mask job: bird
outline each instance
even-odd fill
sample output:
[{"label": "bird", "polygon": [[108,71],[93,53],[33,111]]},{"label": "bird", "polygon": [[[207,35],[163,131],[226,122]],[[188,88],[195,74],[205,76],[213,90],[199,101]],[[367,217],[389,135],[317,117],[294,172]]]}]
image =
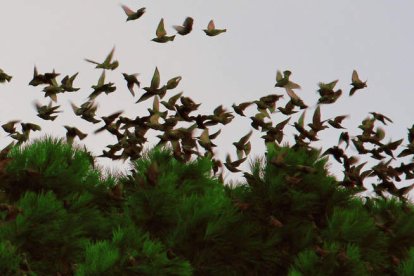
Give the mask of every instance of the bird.
[{"label": "bird", "polygon": [[184,21],[182,25],[183,26],[175,25],[173,27],[177,32],[179,34],[183,36],[189,34],[192,30],[193,26],[193,22],[194,22],[193,18],[189,17],[187,17]]},{"label": "bird", "polygon": [[8,133],[11,134],[16,133],[16,131],[15,124],[21,122],[20,120],[12,120],[2,125],[3,130]]},{"label": "bird", "polygon": [[236,147],[237,153],[238,158],[240,159],[243,157],[243,153],[247,156],[250,152],[251,148],[251,144],[248,140],[250,137],[252,133],[252,130],[250,130],[245,136],[241,137],[239,141],[235,142],[233,142],[233,145]]},{"label": "bird", "polygon": [[100,120],[95,119],[95,113],[97,109],[98,106],[93,103],[95,102],[91,101],[87,101],[80,106],[82,107],[77,107],[76,105],[71,102],[71,105],[74,112],[76,116],[81,116],[81,118],[87,121],[91,122],[95,124],[100,122]]},{"label": "bird", "polygon": [[335,102],[342,95],[342,91],[343,90],[339,89],[336,91],[334,91],[334,87],[335,87],[338,81],[339,80],[336,80],[329,83],[324,83],[320,82],[318,85],[319,87],[318,91],[320,95],[320,99],[319,97],[318,102],[320,104],[331,104]]},{"label": "bird", "polygon": [[76,73],[70,77],[68,75],[64,77],[61,81],[61,87],[63,91],[70,92],[75,92],[79,90],[81,88],[74,88],[73,86],[73,82],[77,76],[79,74],[77,73]]},{"label": "bird", "polygon": [[202,134],[198,137],[198,141],[199,145],[203,147],[206,150],[212,153],[212,147],[216,147],[216,145],[215,144],[211,142],[208,130],[208,128],[207,128],[203,130]]},{"label": "bird", "polygon": [[325,126],[323,123],[327,120],[321,121],[321,118],[320,105],[318,105],[314,112],[313,119],[312,123],[309,123],[308,125],[313,131],[317,132],[324,129],[328,128],[328,126]]},{"label": "bird", "polygon": [[127,21],[136,20],[138,19],[145,13],[146,9],[145,7],[141,8],[136,11],[131,10],[130,8],[125,5],[121,5],[122,8],[127,16],[126,22]]},{"label": "bird", "polygon": [[11,76],[6,73],[1,69],[0,70],[0,83],[3,83],[7,81],[8,82],[10,82],[12,78],[12,76]]},{"label": "bird", "polygon": [[50,116],[53,115],[55,113],[59,113],[62,111],[56,111],[60,106],[60,105],[52,107],[52,101],[48,104],[50,105],[44,105],[42,106],[39,102],[35,101],[34,104],[34,105],[36,108],[38,113],[37,116],[45,120],[49,120],[53,121],[58,117],[56,116]]},{"label": "bird", "polygon": [[66,134],[67,143],[69,144],[73,144],[73,141],[75,137],[77,137],[81,140],[83,140],[87,135],[75,127],[71,127],[71,126],[64,125],[67,131]]},{"label": "bird", "polygon": [[105,71],[102,71],[102,73],[99,79],[97,84],[90,86],[95,90],[88,96],[89,100],[93,100],[103,92],[107,94],[114,92],[116,89],[113,82],[105,83]]},{"label": "bird", "polygon": [[352,96],[357,90],[362,89],[366,87],[367,87],[366,80],[365,82],[361,81],[356,70],[353,70],[352,76],[352,80],[351,85],[353,86],[350,91],[350,94],[348,95]]},{"label": "bird", "polygon": [[34,71],[33,78],[29,83],[29,85],[33,86],[37,86],[43,84],[47,84],[52,85],[52,79],[53,79],[60,75],[60,74],[55,72],[55,70],[54,69],[52,73],[38,74],[37,68],[38,67],[34,66]]},{"label": "bird", "polygon": [[98,129],[94,132],[96,134],[104,130],[117,118],[123,113],[123,111],[119,111],[107,116],[100,117],[103,119],[103,120],[105,124],[104,126]]},{"label": "bird", "polygon": [[58,84],[55,78],[54,78],[50,80],[50,84],[47,86],[43,88],[43,92],[45,92],[45,97],[50,97],[52,101],[57,102],[57,94],[60,93],[64,92],[62,87]]},{"label": "bird", "polygon": [[291,73],[292,75],[291,71],[287,70],[283,71],[283,76],[280,70],[277,70],[276,78],[276,82],[275,87],[287,88],[292,89],[298,89],[302,88],[297,84],[289,80]]},{"label": "bird", "polygon": [[345,142],[346,146],[346,148],[345,149],[349,147],[350,139],[349,133],[345,131],[341,133],[338,140],[338,145],[339,145],[343,142]]},{"label": "bird", "polygon": [[176,101],[180,98],[183,93],[184,92],[181,92],[169,98],[168,101],[161,101],[160,103],[164,105],[167,109],[172,111],[176,111],[176,109],[175,105]]},{"label": "bird", "polygon": [[138,73],[132,74],[122,73],[122,74],[127,82],[127,86],[130,92],[134,97],[135,95],[133,88],[135,84],[139,89],[140,87],[140,83],[138,79],[137,80]]},{"label": "bird", "polygon": [[243,113],[246,108],[252,104],[254,103],[252,102],[244,102],[242,103],[241,103],[237,105],[235,103],[232,105],[233,109],[237,114],[241,116],[245,116],[244,113]]},{"label": "bird", "polygon": [[387,125],[386,121],[391,122],[389,123],[393,123],[393,121],[388,117],[382,114],[374,112],[370,112],[370,114],[372,114],[375,119],[381,122],[385,125]]},{"label": "bird", "polygon": [[213,20],[210,20],[208,24],[207,29],[202,30],[206,33],[207,36],[216,36],[227,31],[227,29],[217,29],[215,28],[215,24]]},{"label": "bird", "polygon": [[152,41],[159,43],[165,43],[169,41],[173,41],[175,37],[175,35],[169,36],[168,37],[164,27],[164,20],[162,17],[161,19],[156,30],[156,38],[153,38]]},{"label": "bird", "polygon": [[335,118],[331,119],[328,120],[328,123],[333,127],[337,129],[344,129],[341,124],[344,119],[350,116],[346,115],[342,115],[340,116],[336,116]]},{"label": "bird", "polygon": [[107,56],[104,61],[105,62],[100,63],[89,59],[86,59],[84,60],[90,63],[92,63],[98,65],[94,68],[100,69],[109,70],[114,70],[119,66],[119,62],[117,60],[113,61],[112,62],[114,51],[115,51],[115,47],[113,47],[113,48],[109,54]]},{"label": "bird", "polygon": [[229,154],[227,154],[226,157],[226,162],[224,164],[227,169],[232,172],[236,173],[242,171],[237,168],[237,167],[247,159],[247,157],[245,157],[241,159],[234,161],[232,161]]},{"label": "bird", "polygon": [[156,66],[151,82],[150,87],[146,87],[142,88],[146,91],[136,102],[137,103],[144,101],[156,95],[159,95],[161,99],[163,98],[167,90],[166,86],[164,84],[164,86],[160,88],[160,74],[158,69]]}]

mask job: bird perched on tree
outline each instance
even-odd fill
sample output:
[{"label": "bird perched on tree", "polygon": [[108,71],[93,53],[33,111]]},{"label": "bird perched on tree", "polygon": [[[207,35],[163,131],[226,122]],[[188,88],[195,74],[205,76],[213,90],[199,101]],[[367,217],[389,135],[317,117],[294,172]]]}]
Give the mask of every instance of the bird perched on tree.
[{"label": "bird perched on tree", "polygon": [[213,20],[209,20],[211,21],[208,23],[207,29],[202,30],[207,34],[205,35],[211,36],[215,36],[220,34],[226,32],[226,29],[217,29],[215,28],[215,24]]},{"label": "bird perched on tree", "polygon": [[156,30],[156,38],[153,38],[152,41],[160,43],[165,43],[169,41],[173,41],[175,37],[175,35],[171,36],[167,36],[167,34],[164,27],[164,20],[163,17],[160,21]]},{"label": "bird perched on tree", "polygon": [[12,78],[12,76],[10,76],[7,74],[1,69],[0,70],[0,83],[4,83],[5,81],[10,82],[10,81]]},{"label": "bird perched on tree", "polygon": [[125,5],[121,5],[122,8],[127,16],[126,22],[127,21],[134,20],[138,19],[145,13],[146,9],[145,7],[141,8],[136,11],[131,10],[130,8]]},{"label": "bird perched on tree", "polygon": [[183,35],[183,36],[188,34],[192,31],[193,23],[193,18],[189,17],[187,17],[184,21],[182,26],[176,25],[173,26],[173,27],[177,32],[178,34]]},{"label": "bird perched on tree", "polygon": [[119,66],[119,62],[116,60],[112,62],[113,54],[114,54],[115,46],[107,56],[104,62],[100,63],[89,59],[85,59],[85,61],[98,65],[94,68],[101,69],[110,70],[114,70]]},{"label": "bird perched on tree", "polygon": [[367,87],[366,81],[364,82],[361,81],[356,70],[353,70],[352,77],[352,81],[351,85],[353,86],[350,91],[350,96],[351,96],[358,90]]},{"label": "bird perched on tree", "polygon": [[122,73],[122,74],[127,82],[127,86],[130,92],[134,97],[135,95],[133,88],[135,84],[139,89],[140,87],[140,83],[137,77],[140,74],[130,74]]},{"label": "bird perched on tree", "polygon": [[44,105],[42,106],[39,102],[35,101],[34,104],[34,105],[36,108],[38,113],[37,116],[45,120],[49,120],[53,121],[58,117],[56,116],[50,116],[53,115],[55,113],[59,113],[62,111],[56,111],[60,106],[60,105],[52,107],[52,101],[48,104],[50,105]]}]

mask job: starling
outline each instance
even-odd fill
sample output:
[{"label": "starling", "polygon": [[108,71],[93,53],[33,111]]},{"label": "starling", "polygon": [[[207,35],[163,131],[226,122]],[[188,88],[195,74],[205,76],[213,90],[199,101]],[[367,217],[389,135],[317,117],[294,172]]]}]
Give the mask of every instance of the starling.
[{"label": "starling", "polygon": [[282,73],[278,70],[277,71],[276,78],[276,82],[275,87],[287,88],[292,89],[298,89],[302,88],[297,84],[289,80],[290,74],[291,76],[291,71],[287,70],[284,71],[282,77]]},{"label": "starling", "polygon": [[8,82],[10,82],[12,78],[12,76],[10,76],[7,74],[1,69],[0,70],[0,83],[3,83],[7,81]]},{"label": "starling", "polygon": [[391,122],[389,123],[393,123],[393,121],[388,117],[382,114],[374,112],[370,112],[370,114],[372,114],[375,119],[381,122],[385,125],[387,125],[386,121]]},{"label": "starling", "polygon": [[193,18],[189,17],[187,17],[184,21],[182,26],[174,25],[173,27],[177,32],[179,34],[183,36],[188,34],[192,31],[193,23]]},{"label": "starling", "polygon": [[216,30],[215,25],[213,20],[209,20],[211,21],[208,23],[207,29],[202,30],[207,34],[205,35],[211,36],[215,36],[220,34],[226,32],[226,29],[217,29]]},{"label": "starling", "polygon": [[7,123],[2,125],[3,130],[9,133],[10,134],[16,133],[15,124],[20,122],[20,120],[12,120]]},{"label": "starling", "polygon": [[109,70],[114,70],[119,66],[119,62],[115,60],[115,61],[112,62],[113,54],[114,54],[115,46],[107,56],[104,62],[100,63],[89,59],[85,59],[85,61],[98,65],[94,68],[100,69]]},{"label": "starling", "polygon": [[175,35],[171,36],[167,36],[167,34],[164,27],[164,21],[163,17],[160,21],[158,26],[156,30],[156,38],[153,38],[152,41],[160,43],[165,43],[169,41],[173,41],[175,37]]},{"label": "starling", "polygon": [[246,102],[242,103],[238,104],[239,105],[233,104],[232,106],[235,112],[241,116],[245,116],[243,112],[246,108],[252,104],[254,103],[252,102]]},{"label": "starling", "polygon": [[107,94],[114,92],[116,89],[113,82],[105,83],[105,71],[102,71],[102,73],[99,79],[97,84],[92,86],[92,88],[95,90],[88,96],[89,100],[93,100],[103,92]]},{"label": "starling", "polygon": [[73,86],[73,82],[77,76],[79,74],[77,73],[69,77],[68,75],[64,77],[61,81],[61,89],[62,87],[63,91],[70,92],[75,92],[79,90],[81,88],[74,88]]},{"label": "starling", "polygon": [[329,118],[328,123],[333,127],[339,129],[344,129],[341,124],[344,119],[348,117],[348,115],[340,115],[342,116],[338,116],[333,119],[334,120],[330,119]]},{"label": "starling", "polygon": [[354,71],[353,69],[352,77],[352,81],[351,85],[353,86],[350,91],[350,94],[348,95],[352,96],[357,90],[367,87],[367,86],[366,82],[368,81],[362,82],[359,78],[358,74],[355,69]]},{"label": "starling", "polygon": [[130,8],[125,5],[121,5],[122,8],[127,16],[126,22],[127,21],[134,20],[138,19],[145,13],[146,9],[145,7],[141,8],[136,11],[131,10]]},{"label": "starling", "polygon": [[135,84],[139,89],[140,87],[140,83],[137,77],[140,74],[130,74],[122,73],[122,74],[127,82],[127,86],[130,92],[134,97],[135,95],[133,88]]},{"label": "starling", "polygon": [[243,156],[243,151],[246,156],[250,153],[251,147],[250,141],[249,143],[248,140],[250,137],[252,133],[251,129],[249,133],[248,133],[244,136],[237,142],[235,142],[232,144],[236,147],[237,151],[237,155],[240,160]]},{"label": "starling", "polygon": [[73,144],[73,141],[76,136],[81,140],[82,140],[88,135],[84,133],[83,133],[78,129],[75,127],[69,127],[71,126],[64,125],[67,131],[66,136],[68,145],[69,144]]},{"label": "starling", "polygon": [[49,120],[53,121],[58,117],[56,116],[50,116],[53,115],[54,113],[58,113],[62,111],[55,111],[60,107],[59,105],[57,106],[52,107],[52,102],[49,103],[49,105],[44,105],[42,106],[38,101],[34,102],[34,106],[36,107],[38,113],[37,116],[45,120]]}]

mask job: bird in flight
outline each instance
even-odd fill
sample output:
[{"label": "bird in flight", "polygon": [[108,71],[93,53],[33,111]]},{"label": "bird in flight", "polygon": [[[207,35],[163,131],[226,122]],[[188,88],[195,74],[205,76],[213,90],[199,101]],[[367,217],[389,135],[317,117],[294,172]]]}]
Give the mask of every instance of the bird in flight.
[{"label": "bird in flight", "polygon": [[139,18],[145,13],[146,9],[145,7],[141,8],[136,11],[134,11],[125,5],[121,5],[122,8],[127,16],[126,22],[127,21],[140,19]]},{"label": "bird in flight", "polygon": [[100,63],[89,59],[85,59],[85,61],[98,65],[95,68],[99,69],[114,70],[119,66],[119,62],[116,60],[112,62],[113,54],[114,54],[115,46],[107,56],[104,62]]},{"label": "bird in flight", "polygon": [[122,74],[127,82],[127,86],[130,92],[134,97],[135,95],[133,88],[135,84],[139,89],[140,87],[140,83],[137,77],[140,74],[130,74],[122,73]]},{"label": "bird in flight", "polygon": [[169,41],[173,41],[175,37],[175,35],[171,36],[167,36],[167,34],[164,27],[164,20],[163,17],[160,21],[156,30],[156,38],[153,38],[152,41],[160,43],[165,43]]},{"label": "bird in flight", "polygon": [[10,82],[10,81],[12,78],[12,76],[10,76],[7,74],[1,69],[0,70],[0,83],[4,83],[5,81]]},{"label": "bird in flight", "polygon": [[352,76],[352,80],[351,85],[353,86],[350,91],[350,96],[352,96],[357,90],[362,89],[366,87],[367,87],[366,80],[365,82],[361,81],[356,70],[353,70]]},{"label": "bird in flight", "polygon": [[210,36],[214,36],[218,35],[227,31],[226,29],[217,29],[215,28],[215,24],[213,20],[209,20],[211,21],[208,23],[207,29],[202,30],[206,33],[206,35]]},{"label": "bird in flight", "polygon": [[179,34],[183,36],[188,34],[192,31],[193,25],[193,18],[189,17],[187,17],[184,21],[182,26],[176,25],[173,26],[173,27],[177,32]]}]

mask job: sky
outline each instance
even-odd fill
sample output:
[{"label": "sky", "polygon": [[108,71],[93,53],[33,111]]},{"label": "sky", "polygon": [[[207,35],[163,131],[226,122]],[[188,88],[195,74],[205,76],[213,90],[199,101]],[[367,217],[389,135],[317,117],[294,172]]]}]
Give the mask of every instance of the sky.
[{"label": "sky", "polygon": [[[283,89],[273,87],[277,70],[291,70],[291,79],[303,88],[296,93],[310,106],[306,119],[311,120],[318,94],[318,82],[328,82],[339,79],[337,86],[345,92],[335,105],[323,105],[321,109],[323,119],[346,114],[351,115],[343,124],[353,136],[359,134],[357,127],[370,111],[381,112],[395,122],[386,127],[387,135],[385,140],[406,138],[408,129],[414,122],[414,95],[411,81],[414,71],[414,36],[412,32],[414,1],[393,2],[382,0],[353,1],[303,0],[282,1],[272,0],[253,1],[249,0],[220,0],[131,1],[73,0],[69,2],[48,0],[30,1],[2,1],[0,5],[0,22],[3,39],[0,44],[0,68],[14,77],[11,82],[0,85],[1,124],[17,119],[42,125],[42,133],[31,133],[31,139],[47,134],[63,138],[66,132],[64,125],[74,126],[90,134],[81,143],[98,156],[107,145],[116,143],[116,138],[108,133],[92,134],[101,124],[93,125],[75,116],[69,102],[79,105],[86,101],[101,73],[93,64],[85,62],[84,58],[103,61],[112,48],[116,46],[114,57],[120,64],[119,68],[106,74],[107,79],[117,85],[116,93],[99,95],[97,116],[106,116],[122,109],[125,116],[132,117],[148,115],[147,108],[152,107],[152,99],[135,105],[143,90],[138,90],[134,99],[127,89],[121,73],[138,73],[142,86],[149,86],[155,67],[159,69],[162,84],[174,76],[182,76],[182,82],[165,99],[179,92],[201,104],[197,113],[210,113],[221,103],[229,112],[233,103],[255,100],[270,94],[286,94]],[[74,85],[81,88],[76,94],[59,94],[58,103],[63,111],[55,121],[45,121],[36,116],[33,100],[38,100],[43,104],[50,103],[39,87],[27,86],[32,77],[34,64],[42,74],[56,69],[62,76],[79,72]],[[237,157],[233,144],[251,129],[250,119],[236,116],[229,125],[212,127],[210,134],[221,128],[221,135],[215,140],[217,156],[223,161],[228,152],[234,161]],[[177,36],[174,42],[163,44],[152,42],[158,22],[163,18],[168,35],[175,33],[172,25],[180,25],[188,15],[194,18],[194,31],[185,37]],[[355,68],[361,79],[367,81],[368,87],[348,97],[352,72]],[[250,157],[263,156],[265,147],[259,131],[254,130],[251,140],[252,146]],[[134,10],[146,6],[146,13],[136,21],[126,22],[126,16],[119,4],[125,4]],[[336,144],[340,132],[329,132],[319,134],[320,141],[316,145],[326,148]],[[226,28],[227,32],[215,37],[207,37],[203,31],[212,18],[218,28]],[[97,164],[128,172],[128,163],[116,162],[100,157]],[[1,130],[3,137],[0,141],[1,148],[14,140]],[[158,143],[155,130],[148,136],[149,146]],[[240,174],[232,175],[225,174],[226,181],[243,179]],[[279,114],[272,114],[273,123],[286,119]],[[258,111],[252,106],[245,111],[250,117]],[[341,178],[340,169],[333,162],[332,169]],[[239,167],[248,172],[248,161]]]}]

